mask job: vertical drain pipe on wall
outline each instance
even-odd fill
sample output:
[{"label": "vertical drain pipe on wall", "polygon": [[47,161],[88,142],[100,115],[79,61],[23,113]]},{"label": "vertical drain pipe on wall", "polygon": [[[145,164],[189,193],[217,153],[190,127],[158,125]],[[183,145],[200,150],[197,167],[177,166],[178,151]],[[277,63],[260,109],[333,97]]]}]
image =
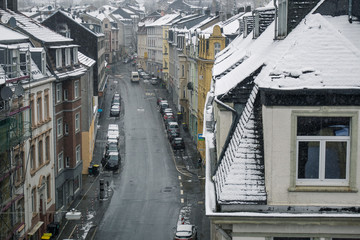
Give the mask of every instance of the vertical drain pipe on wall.
[{"label": "vertical drain pipe on wall", "polygon": [[277,39],[278,32],[277,34],[278,28],[278,7],[276,3],[276,0],[274,0],[273,3],[274,3],[275,11],[275,17],[274,15],[275,24],[274,39]]}]

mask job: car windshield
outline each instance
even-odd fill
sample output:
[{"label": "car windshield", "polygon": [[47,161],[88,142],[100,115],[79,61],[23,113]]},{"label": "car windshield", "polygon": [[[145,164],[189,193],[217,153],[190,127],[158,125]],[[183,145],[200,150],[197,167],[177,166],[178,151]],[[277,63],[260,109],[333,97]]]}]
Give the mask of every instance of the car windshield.
[{"label": "car windshield", "polygon": [[108,161],[108,162],[117,163],[118,161],[118,155],[110,155]]},{"label": "car windshield", "polygon": [[177,129],[178,127],[178,125],[172,124],[168,127],[172,129]]}]

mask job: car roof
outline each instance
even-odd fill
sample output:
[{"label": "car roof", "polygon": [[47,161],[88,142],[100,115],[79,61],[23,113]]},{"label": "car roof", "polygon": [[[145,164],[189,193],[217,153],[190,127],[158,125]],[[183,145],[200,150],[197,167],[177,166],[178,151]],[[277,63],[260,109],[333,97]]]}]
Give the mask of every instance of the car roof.
[{"label": "car roof", "polygon": [[175,139],[174,137],[174,141],[180,141],[184,140],[180,137],[176,137]]}]

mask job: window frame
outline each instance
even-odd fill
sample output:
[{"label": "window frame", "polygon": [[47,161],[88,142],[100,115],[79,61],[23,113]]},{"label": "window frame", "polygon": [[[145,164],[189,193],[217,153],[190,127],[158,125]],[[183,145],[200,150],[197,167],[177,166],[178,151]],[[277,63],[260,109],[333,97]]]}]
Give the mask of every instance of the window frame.
[{"label": "window frame", "polygon": [[76,163],[79,163],[81,160],[81,148],[80,144],[76,146]]},{"label": "window frame", "polygon": [[64,170],[64,163],[63,152],[60,152],[57,157],[58,172],[60,172],[63,168]]},{"label": "window frame", "polygon": [[63,128],[63,118],[61,117],[57,119],[57,137],[60,138],[64,135]]},{"label": "window frame", "polygon": [[71,49],[69,48],[65,48],[65,66],[67,66],[67,67],[71,65]]},{"label": "window frame", "polygon": [[73,62],[74,64],[78,64],[78,47],[74,47],[73,50]]},{"label": "window frame", "polygon": [[62,100],[62,85],[63,84],[59,83],[57,84],[56,85],[56,103],[60,103]]},{"label": "window frame", "polygon": [[80,113],[76,113],[75,116],[75,133],[79,132],[80,130]]},{"label": "window frame", "polygon": [[[343,191],[357,191],[356,184],[356,165],[358,153],[357,154],[358,130],[359,121],[358,112],[354,111],[348,111],[343,108],[337,107],[333,107],[330,111],[327,107],[324,111],[322,107],[320,111],[304,110],[294,110],[291,114],[291,137],[292,141],[291,146],[291,164],[290,162],[291,176],[289,191],[315,191],[322,190],[326,191],[328,189]],[[350,117],[350,128],[349,132],[350,138],[348,147],[350,152],[349,156],[347,156],[347,166],[348,164],[347,180],[346,184],[334,181],[328,180],[322,182],[316,181],[298,181],[297,176],[297,172],[298,164],[297,166],[298,151],[297,120],[298,117]]]},{"label": "window frame", "polygon": [[56,68],[61,68],[62,66],[62,49],[60,48],[61,49],[56,49]]},{"label": "window frame", "polygon": [[78,80],[77,79],[74,83],[74,99],[78,99],[80,95],[79,93],[80,85],[80,81]]}]

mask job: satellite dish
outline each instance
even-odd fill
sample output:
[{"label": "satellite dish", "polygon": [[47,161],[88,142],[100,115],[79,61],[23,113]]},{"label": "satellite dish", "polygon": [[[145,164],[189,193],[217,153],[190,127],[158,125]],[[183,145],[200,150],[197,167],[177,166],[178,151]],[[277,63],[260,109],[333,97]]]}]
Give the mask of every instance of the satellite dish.
[{"label": "satellite dish", "polygon": [[92,30],[93,30],[94,26],[92,24],[88,27]]},{"label": "satellite dish", "polygon": [[21,85],[17,85],[16,87],[15,85],[14,94],[19,97],[23,95],[24,93],[24,89]]},{"label": "satellite dish", "polygon": [[1,22],[5,24],[7,24],[9,19],[9,17],[5,15],[4,14],[1,18]]},{"label": "satellite dish", "polygon": [[12,97],[13,93],[10,87],[9,87],[6,86],[2,88],[0,92],[0,97],[4,100],[8,100]]}]

